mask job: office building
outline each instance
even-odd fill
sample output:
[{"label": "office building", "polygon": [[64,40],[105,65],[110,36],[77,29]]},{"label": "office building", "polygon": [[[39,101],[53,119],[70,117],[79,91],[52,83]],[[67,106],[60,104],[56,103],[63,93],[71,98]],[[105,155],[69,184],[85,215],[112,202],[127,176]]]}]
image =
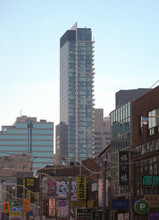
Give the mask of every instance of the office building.
[{"label": "office building", "polygon": [[41,120],[38,122],[36,117],[31,117],[24,116],[20,117],[17,117],[17,118],[14,124],[10,126],[2,126],[2,130],[0,133],[0,155],[3,156],[5,155],[8,156],[11,154],[30,154],[30,157],[32,157],[33,163],[33,167],[34,171],[40,168],[53,163],[53,122],[48,122],[45,120]]},{"label": "office building", "polygon": [[110,143],[111,136],[110,131],[110,118],[106,117],[104,119],[103,113],[103,109],[94,109],[94,123],[93,140],[93,153],[92,157],[97,157]]},{"label": "office building", "polygon": [[135,99],[140,96],[141,96],[145,93],[150,91],[152,89],[150,88],[140,88],[136,89],[126,90],[122,90],[118,91],[115,95],[116,99],[116,108],[118,108],[123,105]]},{"label": "office building", "polygon": [[[92,140],[93,118],[92,114],[93,112],[94,98],[93,100],[94,68],[93,58],[94,56],[94,41],[92,41],[92,32],[90,28],[77,28],[77,22],[71,29],[66,31],[60,40],[60,122],[63,122],[67,127],[67,147],[64,151],[67,153],[67,157],[68,161],[72,161],[76,160],[81,161],[87,158],[92,157]],[[60,152],[63,154],[63,151]]]},{"label": "office building", "polygon": [[55,164],[58,165],[62,163],[64,158],[65,160],[67,157],[67,142],[68,144],[67,138],[68,138],[67,134],[68,126],[64,123],[62,122],[56,126],[56,153]]}]

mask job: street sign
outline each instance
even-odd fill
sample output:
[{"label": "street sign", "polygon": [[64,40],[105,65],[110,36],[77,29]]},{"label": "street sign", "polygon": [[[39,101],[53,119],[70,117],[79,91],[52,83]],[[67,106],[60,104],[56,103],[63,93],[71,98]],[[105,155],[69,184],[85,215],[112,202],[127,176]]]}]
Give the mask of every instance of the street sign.
[{"label": "street sign", "polygon": [[9,201],[9,205],[12,206],[16,208],[22,208],[23,202],[22,200],[16,200],[12,201]]},{"label": "street sign", "polygon": [[140,215],[143,215],[148,213],[149,209],[149,205],[147,201],[145,200],[139,200],[135,203],[134,207],[135,211]]},{"label": "street sign", "polygon": [[13,212],[22,212],[24,210],[21,208],[13,208]]}]

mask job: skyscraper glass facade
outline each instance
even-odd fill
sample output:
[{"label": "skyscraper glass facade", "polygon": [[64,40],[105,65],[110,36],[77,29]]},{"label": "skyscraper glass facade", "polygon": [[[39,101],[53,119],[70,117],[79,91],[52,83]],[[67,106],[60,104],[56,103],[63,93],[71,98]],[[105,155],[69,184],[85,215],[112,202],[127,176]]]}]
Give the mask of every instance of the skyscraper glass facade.
[{"label": "skyscraper glass facade", "polygon": [[0,133],[0,155],[5,156],[3,155],[16,154],[30,154],[33,159],[33,169],[36,170],[50,164],[53,164],[53,123],[51,122],[46,122],[46,120],[40,120],[38,123],[36,118],[23,116],[17,118],[15,123],[11,126],[2,126],[2,130]]},{"label": "skyscraper glass facade", "polygon": [[67,31],[60,39],[60,122],[64,122],[68,126],[67,133],[68,138],[67,151],[67,157],[70,161],[75,160],[81,161],[87,158],[92,157],[92,139],[93,119],[92,115],[93,111],[93,85],[94,81],[93,54],[93,48],[92,33],[90,28],[77,28],[77,23],[72,29]]},{"label": "skyscraper glass facade", "polygon": [[111,174],[115,180],[117,178],[118,168],[118,152],[124,149],[128,149],[130,146],[130,116],[131,102],[129,102],[124,105],[116,109],[110,113],[111,121],[111,160],[112,164],[111,169]]}]

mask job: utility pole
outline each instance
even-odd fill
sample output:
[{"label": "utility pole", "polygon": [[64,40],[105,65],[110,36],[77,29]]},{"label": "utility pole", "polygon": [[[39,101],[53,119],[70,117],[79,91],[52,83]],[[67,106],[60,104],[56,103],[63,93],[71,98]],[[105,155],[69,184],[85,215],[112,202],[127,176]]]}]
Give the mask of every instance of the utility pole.
[{"label": "utility pole", "polygon": [[103,159],[103,211],[102,220],[106,220],[106,159]]},{"label": "utility pole", "polygon": [[69,176],[69,180],[68,193],[68,215],[67,220],[70,220],[71,206],[71,189],[72,177]]},{"label": "utility pole", "polygon": [[42,200],[42,182],[41,173],[40,176],[40,220],[42,220],[43,211]]}]

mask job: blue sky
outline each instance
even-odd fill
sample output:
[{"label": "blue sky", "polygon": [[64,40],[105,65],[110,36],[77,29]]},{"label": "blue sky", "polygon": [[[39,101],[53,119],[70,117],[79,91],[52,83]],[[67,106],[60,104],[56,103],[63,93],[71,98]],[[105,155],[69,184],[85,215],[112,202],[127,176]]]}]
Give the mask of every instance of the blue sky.
[{"label": "blue sky", "polygon": [[148,88],[156,82],[159,78],[159,30],[158,26],[159,22],[159,0],[83,0],[78,1],[68,0],[0,0],[0,101],[1,105],[0,110],[0,126],[5,125],[11,125],[20,114],[35,117],[55,122],[55,125],[59,123],[59,40],[61,36],[77,22],[79,27],[87,27],[92,29],[93,36],[95,40],[95,66],[96,70],[95,81],[95,107],[104,109],[104,115],[107,116],[115,107],[115,93],[121,89],[125,89]]}]

